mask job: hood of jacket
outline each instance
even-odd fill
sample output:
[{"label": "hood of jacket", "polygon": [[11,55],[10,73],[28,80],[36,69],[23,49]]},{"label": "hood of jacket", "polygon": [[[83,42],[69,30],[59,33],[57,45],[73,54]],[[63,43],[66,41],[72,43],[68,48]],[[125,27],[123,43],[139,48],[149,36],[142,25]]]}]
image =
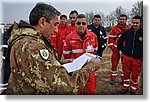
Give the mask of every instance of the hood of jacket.
[{"label": "hood of jacket", "polygon": [[42,33],[41,35],[40,31],[36,30],[33,26],[30,25],[26,22],[21,20],[18,25],[15,21],[13,25],[13,27],[11,33],[11,35],[8,41],[9,46],[11,46],[19,39],[21,39],[27,36],[30,36],[36,38],[34,39],[38,39],[42,37]]}]

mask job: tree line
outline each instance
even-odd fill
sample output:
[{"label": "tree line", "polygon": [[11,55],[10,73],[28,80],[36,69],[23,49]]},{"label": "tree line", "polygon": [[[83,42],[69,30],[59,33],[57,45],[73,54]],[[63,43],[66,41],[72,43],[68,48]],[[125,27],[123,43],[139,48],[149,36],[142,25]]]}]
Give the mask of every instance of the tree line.
[{"label": "tree line", "polygon": [[102,22],[101,22],[103,26],[107,27],[105,28],[110,28],[116,24],[117,24],[118,20],[118,17],[122,14],[126,14],[128,17],[128,22],[127,22],[130,26],[132,19],[132,17],[136,15],[142,16],[143,18],[143,1],[139,1],[135,2],[135,4],[133,4],[131,9],[129,10],[125,9],[121,6],[119,6],[112,12],[107,15],[106,16],[103,12],[99,11],[93,12],[94,11],[86,12],[85,14],[88,21],[88,24],[91,24],[92,22],[93,17],[96,13],[97,14],[101,15]]}]

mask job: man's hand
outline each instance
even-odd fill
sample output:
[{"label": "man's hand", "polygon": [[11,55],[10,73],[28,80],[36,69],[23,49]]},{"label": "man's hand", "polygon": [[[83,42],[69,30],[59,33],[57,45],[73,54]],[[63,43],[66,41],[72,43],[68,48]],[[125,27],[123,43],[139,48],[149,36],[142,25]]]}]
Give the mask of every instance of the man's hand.
[{"label": "man's hand", "polygon": [[62,65],[63,64],[68,63],[73,61],[75,59],[63,59],[65,60],[61,60]]},{"label": "man's hand", "polygon": [[96,67],[95,71],[99,69],[101,66],[101,61],[102,60],[93,58],[89,60],[91,61],[90,62],[94,63],[94,64]]}]

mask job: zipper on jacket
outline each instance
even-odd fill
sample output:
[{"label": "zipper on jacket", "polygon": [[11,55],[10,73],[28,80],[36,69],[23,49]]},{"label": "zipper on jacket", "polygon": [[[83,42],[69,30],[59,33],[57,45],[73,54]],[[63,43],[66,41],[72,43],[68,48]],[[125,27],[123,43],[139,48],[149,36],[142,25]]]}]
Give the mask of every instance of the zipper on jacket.
[{"label": "zipper on jacket", "polygon": [[134,31],[134,35],[133,40],[132,50],[131,55],[133,56],[134,47],[135,43],[135,39],[136,31]]}]

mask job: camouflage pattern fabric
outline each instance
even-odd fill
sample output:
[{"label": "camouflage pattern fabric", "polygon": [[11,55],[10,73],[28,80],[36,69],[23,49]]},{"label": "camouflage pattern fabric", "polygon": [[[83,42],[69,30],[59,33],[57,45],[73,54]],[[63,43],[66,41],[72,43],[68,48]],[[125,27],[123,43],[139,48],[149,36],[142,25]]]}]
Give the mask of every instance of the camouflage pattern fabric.
[{"label": "camouflage pattern fabric", "polygon": [[11,36],[8,42],[11,47],[10,60],[11,70],[10,83],[13,89],[13,94],[23,95],[46,94],[78,94],[78,90],[82,89],[85,86],[89,76],[91,72],[95,70],[95,65],[91,62],[86,63],[81,70],[75,71],[72,76],[69,76],[65,68],[62,67],[60,63],[57,59],[57,53],[54,49],[50,42],[47,46],[45,39],[40,32],[32,28],[18,28],[18,26],[14,24],[14,28],[13,28]]}]

